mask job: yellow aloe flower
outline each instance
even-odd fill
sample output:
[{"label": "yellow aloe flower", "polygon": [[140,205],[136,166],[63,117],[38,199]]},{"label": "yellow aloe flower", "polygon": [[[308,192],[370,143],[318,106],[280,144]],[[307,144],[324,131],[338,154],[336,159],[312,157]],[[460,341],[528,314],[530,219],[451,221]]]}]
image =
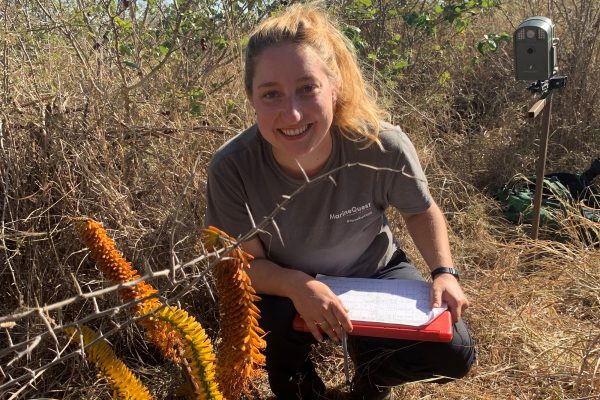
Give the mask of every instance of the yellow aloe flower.
[{"label": "yellow aloe flower", "polygon": [[[249,277],[246,272],[252,256],[239,248],[235,248],[220,262],[215,267],[214,273],[216,280],[219,300],[220,328],[220,341],[217,364],[217,375],[220,386],[226,398],[233,399],[240,398],[242,392],[250,397],[250,387],[252,383],[262,372],[261,366],[265,365],[265,358],[261,351],[267,346],[263,338],[264,334],[257,321],[260,317],[260,313],[254,302],[259,300],[253,288]],[[225,233],[214,227],[203,230],[202,240],[209,251],[214,251],[218,246],[226,247],[235,241]]]},{"label": "yellow aloe flower", "polygon": [[185,311],[173,306],[167,306],[154,313],[157,319],[169,325],[183,338],[184,355],[197,399],[202,400],[220,400],[225,399],[219,389],[215,376],[215,357],[211,343],[209,338],[200,324],[191,316]]},{"label": "yellow aloe flower", "polygon": [[169,324],[149,314],[163,305],[158,299],[152,298],[145,301],[137,305],[135,312],[136,316],[148,316],[139,320],[138,324],[143,327],[146,339],[157,346],[164,357],[173,361],[180,366],[184,359],[184,342],[177,331]]},{"label": "yellow aloe flower", "polygon": [[[148,400],[153,399],[148,389],[138,380],[124,363],[116,357],[110,346],[105,340],[101,339],[85,349],[85,352],[89,360],[100,370],[100,374],[106,378],[114,390],[114,397],[117,399],[123,399]],[[87,345],[97,339],[98,335],[89,327],[82,325],[80,327],[84,345]],[[71,340],[77,343],[77,329],[70,327],[65,329],[66,333],[70,336]]]}]

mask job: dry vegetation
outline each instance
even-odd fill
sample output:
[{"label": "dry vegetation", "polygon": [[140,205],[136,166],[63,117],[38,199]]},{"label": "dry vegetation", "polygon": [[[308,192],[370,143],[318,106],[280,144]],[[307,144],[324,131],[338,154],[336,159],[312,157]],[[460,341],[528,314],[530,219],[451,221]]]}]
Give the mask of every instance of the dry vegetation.
[{"label": "dry vegetation", "polygon": [[[65,358],[40,371],[65,351],[66,337],[58,331],[55,339],[47,330],[121,304],[114,292],[92,299],[76,298],[79,286],[84,293],[107,287],[70,224],[72,218],[86,215],[100,221],[141,273],[171,269],[176,272],[151,279],[163,299],[173,299],[199,320],[213,339],[218,335],[218,312],[209,290],[214,284],[205,259],[175,269],[205,253],[199,241],[205,203],[206,166],[215,148],[252,122],[253,114],[245,101],[240,77],[243,37],[264,10],[259,3],[246,11],[231,2],[179,2],[3,0],[0,5],[0,158],[2,210],[0,233],[0,325],[0,398],[109,399],[110,389],[79,357]],[[471,64],[478,42],[487,33],[511,32],[528,15],[550,15],[555,22],[561,42],[559,57],[561,72],[569,76],[569,88],[555,95],[547,169],[553,171],[581,172],[600,152],[600,87],[596,84],[600,71],[600,4],[593,0],[528,1],[506,3],[466,15],[470,23],[462,34],[448,23],[437,21],[435,36],[401,18],[386,16],[396,2],[373,1],[372,9],[379,11],[369,19],[351,7],[352,1],[331,1],[331,9],[352,26],[361,27],[361,40],[368,44],[361,52],[370,77],[390,109],[393,121],[405,128],[420,152],[434,195],[447,213],[456,262],[463,272],[462,282],[473,304],[466,317],[478,342],[478,360],[467,379],[443,386],[414,383],[395,389],[399,399],[600,399],[600,250],[583,244],[567,221],[560,243],[545,231],[539,241],[528,240],[527,227],[512,225],[504,219],[492,192],[516,173],[533,174],[537,154],[539,123],[525,120],[524,113],[533,101],[522,82],[513,81],[511,43],[500,43],[497,51],[480,54],[478,64]],[[110,339],[115,351],[159,399],[171,397],[181,375],[146,342],[125,311],[92,319],[95,330],[105,332],[122,325]],[[328,386],[343,392],[340,349],[326,344],[314,352]],[[72,298],[73,302],[44,314],[33,313],[11,322],[7,316]],[[405,62],[396,72],[387,70],[391,34],[399,34],[396,59]],[[396,230],[417,263],[423,265],[395,213],[391,214]],[[403,11],[424,11],[431,2],[408,1]],[[265,380],[258,382],[257,399],[270,397]],[[40,336],[37,346],[13,348],[17,344]],[[378,45],[382,50],[378,58],[368,57]],[[33,369],[40,372],[35,380],[29,375]],[[196,278],[197,286],[185,285]]]}]

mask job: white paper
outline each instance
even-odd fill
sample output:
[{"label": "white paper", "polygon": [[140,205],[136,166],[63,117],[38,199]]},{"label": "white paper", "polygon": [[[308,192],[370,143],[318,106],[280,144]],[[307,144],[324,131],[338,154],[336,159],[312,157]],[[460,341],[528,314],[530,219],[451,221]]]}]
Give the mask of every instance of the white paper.
[{"label": "white paper", "polygon": [[317,275],[317,279],[327,285],[340,299],[349,310],[350,320],[356,322],[368,322],[376,324],[383,324],[417,326],[426,325],[442,313],[448,306],[444,303],[440,308],[432,308],[430,294],[431,283],[423,281],[411,280],[354,278],[336,277],[321,275]]}]

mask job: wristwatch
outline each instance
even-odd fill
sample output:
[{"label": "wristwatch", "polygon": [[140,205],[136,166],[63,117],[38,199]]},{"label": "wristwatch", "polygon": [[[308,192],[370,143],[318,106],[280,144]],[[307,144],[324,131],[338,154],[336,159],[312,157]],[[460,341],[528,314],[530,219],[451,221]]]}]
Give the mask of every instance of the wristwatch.
[{"label": "wristwatch", "polygon": [[438,275],[446,273],[453,275],[458,281],[459,279],[459,275],[457,269],[456,269],[452,267],[440,267],[435,269],[431,272],[432,281],[437,275]]}]

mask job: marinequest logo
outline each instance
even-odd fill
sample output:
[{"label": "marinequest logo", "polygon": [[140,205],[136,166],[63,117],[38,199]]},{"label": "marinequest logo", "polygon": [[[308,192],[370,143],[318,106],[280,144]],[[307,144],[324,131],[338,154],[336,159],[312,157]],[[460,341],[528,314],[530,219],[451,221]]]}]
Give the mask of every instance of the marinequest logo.
[{"label": "marinequest logo", "polygon": [[345,210],[343,210],[337,213],[330,213],[329,217],[331,221],[332,220],[337,220],[344,217],[355,217],[359,214],[363,214],[368,211],[371,211],[357,218],[350,218],[345,222],[353,222],[363,218],[371,214],[372,214],[371,208],[372,206],[370,202],[360,206],[354,206]]}]

